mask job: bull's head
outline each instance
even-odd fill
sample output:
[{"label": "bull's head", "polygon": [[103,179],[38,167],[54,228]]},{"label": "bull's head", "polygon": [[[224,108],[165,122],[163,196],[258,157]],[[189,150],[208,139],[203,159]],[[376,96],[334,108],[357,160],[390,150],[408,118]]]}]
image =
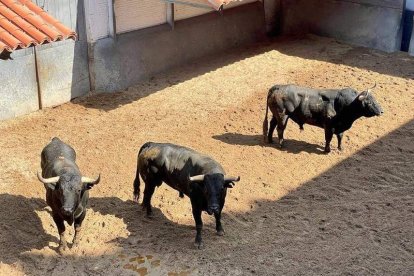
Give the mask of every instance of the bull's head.
[{"label": "bull's head", "polygon": [[363,114],[366,117],[379,116],[384,113],[383,112],[382,108],[378,102],[377,102],[372,93],[374,88],[376,87],[376,83],[372,88],[367,89],[367,91],[365,91],[359,94],[357,98],[360,102],[362,106]]},{"label": "bull's head", "polygon": [[50,189],[59,195],[57,197],[61,204],[61,210],[63,215],[70,221],[73,219],[74,213],[79,205],[82,196],[85,191],[91,189],[95,185],[99,183],[100,179],[100,174],[96,179],[92,179],[87,177],[81,177],[78,175],[72,175],[66,174],[59,176],[48,178],[43,178],[41,174],[37,172],[38,179],[44,184],[47,189]]},{"label": "bull's head", "polygon": [[197,183],[201,189],[203,195],[207,202],[207,210],[208,214],[216,214],[220,213],[222,208],[221,204],[224,200],[228,188],[233,188],[234,182],[238,182],[240,179],[240,177],[229,177],[219,173],[211,174],[198,175],[190,177],[189,180],[192,183]]}]

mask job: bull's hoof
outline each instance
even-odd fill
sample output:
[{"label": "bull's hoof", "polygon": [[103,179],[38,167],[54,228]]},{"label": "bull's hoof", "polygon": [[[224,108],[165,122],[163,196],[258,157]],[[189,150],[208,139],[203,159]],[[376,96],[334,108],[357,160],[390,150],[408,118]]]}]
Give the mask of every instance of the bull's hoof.
[{"label": "bull's hoof", "polygon": [[139,198],[139,194],[137,195],[134,194],[133,197],[133,202],[139,203],[138,202]]},{"label": "bull's hoof", "polygon": [[147,213],[146,216],[148,219],[153,219],[154,217],[153,213],[151,212],[149,213]]},{"label": "bull's hoof", "polygon": [[218,236],[224,236],[225,235],[225,231],[223,230],[218,230],[217,233]]},{"label": "bull's hoof", "polygon": [[80,239],[79,237],[75,237],[72,242],[72,247],[70,248],[75,248],[79,247],[80,243]]},{"label": "bull's hoof", "polygon": [[203,242],[199,241],[201,242],[195,242],[194,244],[195,248],[200,250],[204,248],[204,246]]},{"label": "bull's hoof", "polygon": [[324,153],[327,154],[331,152],[331,149],[329,148],[325,148]]},{"label": "bull's hoof", "polygon": [[60,255],[61,253],[61,255],[65,253],[68,249],[67,245],[66,244],[64,245],[60,244],[62,245],[59,245],[58,250],[57,250]]},{"label": "bull's hoof", "polygon": [[342,147],[338,147],[338,150],[341,151],[344,149]]}]

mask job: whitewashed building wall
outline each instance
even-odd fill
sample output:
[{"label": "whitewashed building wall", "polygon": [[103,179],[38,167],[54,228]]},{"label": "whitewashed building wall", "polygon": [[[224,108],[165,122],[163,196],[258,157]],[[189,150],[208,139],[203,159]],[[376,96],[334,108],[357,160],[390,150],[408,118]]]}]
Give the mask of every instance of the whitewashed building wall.
[{"label": "whitewashed building wall", "polygon": [[135,30],[141,29],[166,23],[167,19],[167,3],[163,1],[159,0],[116,0],[114,4],[115,15],[116,23],[116,29],[117,33],[122,33]]}]

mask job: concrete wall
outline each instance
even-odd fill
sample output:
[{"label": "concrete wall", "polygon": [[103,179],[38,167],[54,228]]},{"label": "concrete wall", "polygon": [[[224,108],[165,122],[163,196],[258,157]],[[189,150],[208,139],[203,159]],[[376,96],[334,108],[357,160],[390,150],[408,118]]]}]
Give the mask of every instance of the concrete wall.
[{"label": "concrete wall", "polygon": [[90,53],[91,57],[89,66],[91,71],[91,80],[93,89],[97,91],[106,92],[121,90],[169,69],[203,56],[216,53],[230,48],[255,42],[264,35],[265,28],[263,7],[261,2],[256,2],[224,11],[224,15],[220,16],[217,12],[176,22],[174,31],[166,24],[150,28],[117,35],[116,39],[108,38],[99,40],[91,46]]},{"label": "concrete wall", "polygon": [[324,36],[333,37],[348,43],[374,48],[390,52],[399,50],[401,43],[401,25],[403,0],[326,0],[322,1],[318,0],[282,0],[283,17],[282,24],[283,33],[294,34],[308,32]]},{"label": "concrete wall", "polygon": [[[90,88],[88,64],[88,50],[83,12],[83,0],[57,0],[48,3],[44,6],[45,10],[67,26],[77,31],[79,39],[77,41],[69,40],[33,47],[26,49],[14,51],[11,56],[13,60],[0,60],[0,103],[0,121],[22,115],[39,110],[39,101],[43,107],[55,106],[69,101],[74,98],[89,92]],[[40,0],[33,1],[41,6],[46,3]],[[41,98],[40,102],[38,94]]]},{"label": "concrete wall", "polygon": [[280,27],[282,15],[282,0],[264,0],[264,7],[266,26],[266,30],[269,35],[276,35],[280,33]]},{"label": "concrete wall", "polygon": [[36,76],[35,67],[35,61],[33,53],[33,49],[27,49],[16,52],[10,56],[14,59],[11,61],[6,61],[0,60],[0,73],[1,71],[0,80],[0,120],[8,119],[32,112],[38,109],[38,97]]},{"label": "concrete wall", "polygon": [[45,10],[64,24],[77,32],[78,36],[78,41],[69,40],[36,47],[37,53],[39,83],[42,107],[49,107],[59,105],[67,102],[74,98],[85,94],[90,91],[87,44],[83,0],[57,0],[50,2],[45,6]]}]

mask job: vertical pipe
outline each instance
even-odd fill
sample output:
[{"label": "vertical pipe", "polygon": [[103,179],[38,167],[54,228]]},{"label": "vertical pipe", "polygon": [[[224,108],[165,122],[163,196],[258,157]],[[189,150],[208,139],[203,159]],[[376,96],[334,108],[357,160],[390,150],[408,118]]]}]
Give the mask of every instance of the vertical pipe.
[{"label": "vertical pipe", "polygon": [[34,55],[35,63],[35,67],[36,79],[38,95],[38,103],[40,111],[42,108],[43,110],[42,97],[40,83],[39,73],[39,69],[37,55],[37,46],[33,46]]}]

